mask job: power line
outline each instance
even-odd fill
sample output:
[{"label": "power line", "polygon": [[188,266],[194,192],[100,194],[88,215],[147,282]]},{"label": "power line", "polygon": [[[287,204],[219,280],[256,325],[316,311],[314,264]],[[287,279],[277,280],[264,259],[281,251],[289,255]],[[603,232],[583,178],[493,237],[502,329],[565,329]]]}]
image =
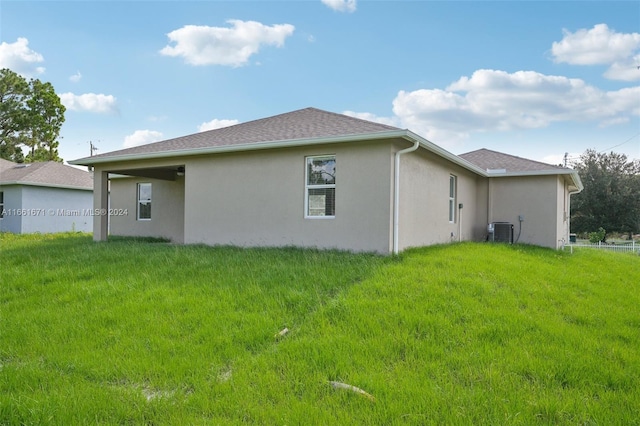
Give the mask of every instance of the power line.
[{"label": "power line", "polygon": [[600,153],[604,153],[602,152],[608,151],[612,149],[620,146],[625,144],[630,141],[636,137],[640,135],[640,132],[637,133],[628,139],[621,143],[606,149],[599,152]]}]

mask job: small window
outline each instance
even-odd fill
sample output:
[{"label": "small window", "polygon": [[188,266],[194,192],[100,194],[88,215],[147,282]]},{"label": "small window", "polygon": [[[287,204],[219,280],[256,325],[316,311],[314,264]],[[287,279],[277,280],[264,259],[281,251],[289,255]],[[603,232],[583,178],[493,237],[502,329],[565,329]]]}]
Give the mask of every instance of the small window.
[{"label": "small window", "polygon": [[137,189],[137,202],[138,206],[137,217],[138,220],[151,220],[151,209],[152,191],[152,187],[151,183],[139,183]]},{"label": "small window", "polygon": [[456,207],[457,179],[455,175],[450,175],[449,184],[449,222],[453,223],[456,222]]},{"label": "small window", "polygon": [[336,159],[334,155],[328,156],[306,157],[305,198],[305,217],[310,218],[331,218],[335,217],[335,197],[336,175]]},{"label": "small window", "polygon": [[0,219],[3,218],[4,206],[4,194],[1,190],[0,192]]}]

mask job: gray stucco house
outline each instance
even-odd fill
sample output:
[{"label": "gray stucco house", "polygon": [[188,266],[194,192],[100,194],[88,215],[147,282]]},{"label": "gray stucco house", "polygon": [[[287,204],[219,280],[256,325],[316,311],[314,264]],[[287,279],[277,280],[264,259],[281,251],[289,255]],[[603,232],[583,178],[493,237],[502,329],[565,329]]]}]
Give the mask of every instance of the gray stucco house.
[{"label": "gray stucco house", "polygon": [[408,130],[312,108],[291,112],[227,127],[76,160],[72,164],[94,166],[94,209],[107,209],[109,182],[112,215],[94,216],[94,240],[106,240],[109,228],[113,235],[150,236],[166,237],[176,243],[251,246],[299,246],[393,253],[409,247],[465,240],[505,239],[557,248],[568,240],[570,195],[583,189],[576,171],[486,150],[481,150],[457,156]]},{"label": "gray stucco house", "polygon": [[23,233],[50,233],[72,231],[92,232],[93,226],[92,208],[93,204],[93,179],[91,173],[70,166],[55,162],[22,163],[18,164],[0,158],[0,232]]}]

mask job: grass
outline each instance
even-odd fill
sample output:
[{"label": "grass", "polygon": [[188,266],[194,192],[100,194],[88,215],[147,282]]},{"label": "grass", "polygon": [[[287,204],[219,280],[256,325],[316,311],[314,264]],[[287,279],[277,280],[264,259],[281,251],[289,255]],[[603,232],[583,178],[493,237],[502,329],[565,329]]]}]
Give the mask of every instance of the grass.
[{"label": "grass", "polygon": [[[177,246],[151,240],[116,239],[107,243],[93,243],[88,236],[75,234],[23,236],[0,234],[0,424],[523,424],[640,424],[640,259],[638,255],[581,250],[572,254],[534,247],[465,243],[410,250],[395,258],[364,254],[296,249],[242,249],[230,247]],[[350,390],[332,388],[330,380],[357,386],[375,397],[374,402]],[[275,336],[283,328],[291,330],[281,338]]]}]

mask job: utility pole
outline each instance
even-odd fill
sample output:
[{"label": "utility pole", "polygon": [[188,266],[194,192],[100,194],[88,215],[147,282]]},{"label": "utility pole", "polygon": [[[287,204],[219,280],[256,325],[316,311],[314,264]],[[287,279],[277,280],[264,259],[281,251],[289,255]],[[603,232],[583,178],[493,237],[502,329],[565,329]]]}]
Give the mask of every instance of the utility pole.
[{"label": "utility pole", "polygon": [[[93,143],[92,141],[89,141],[90,147],[90,156],[92,157],[95,151],[99,150],[98,149]],[[88,171],[92,172],[93,168],[92,166],[88,166]]]},{"label": "utility pole", "polygon": [[565,152],[564,157],[564,162],[563,167],[567,168],[568,156],[568,152]]},{"label": "utility pole", "polygon": [[93,156],[94,152],[98,150],[98,148],[94,145],[92,141],[89,141],[90,147],[90,156]]}]

